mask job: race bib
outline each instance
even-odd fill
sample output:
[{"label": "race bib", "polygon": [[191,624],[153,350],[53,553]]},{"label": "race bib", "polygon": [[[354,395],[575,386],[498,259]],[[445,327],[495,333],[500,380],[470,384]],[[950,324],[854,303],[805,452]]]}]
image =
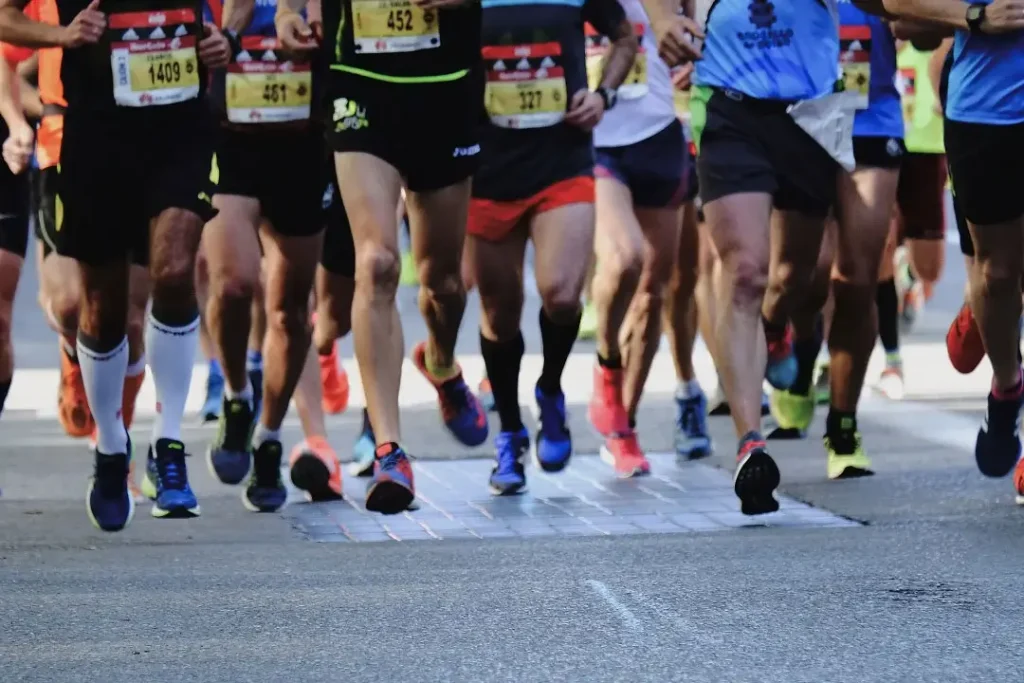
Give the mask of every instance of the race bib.
[{"label": "race bib", "polygon": [[845,92],[854,94],[848,98],[854,108],[859,110],[868,108],[869,104],[870,81],[871,75],[870,55],[871,45],[871,31],[870,26],[864,25],[840,26],[840,64],[842,71]]},{"label": "race bib", "polygon": [[440,44],[439,18],[436,10],[424,9],[412,4],[411,0],[352,0],[352,17],[355,52],[365,54],[378,53],[399,53],[438,48]]},{"label": "race bib", "polygon": [[[647,69],[647,55],[642,41],[645,31],[645,26],[641,23],[635,25],[634,28],[640,44],[633,64],[623,83],[618,90],[618,98],[623,99],[638,99],[644,97],[649,91]],[[586,55],[586,61],[589,86],[594,91],[599,87],[611,42],[607,37],[600,35],[589,23],[585,25]]]},{"label": "race bib", "polygon": [[176,9],[163,11],[114,13],[108,18],[108,31],[115,33],[110,45],[114,100],[118,106],[133,107],[158,106],[179,103],[198,97],[199,91],[198,55],[196,50],[198,25],[193,9]]},{"label": "race bib", "polygon": [[504,128],[537,128],[553,126],[564,119],[567,106],[567,89],[562,62],[561,45],[557,42],[539,44],[483,47],[482,54],[487,70],[485,103],[490,119],[494,125]]},{"label": "race bib", "polygon": [[228,120],[235,123],[276,123],[308,120],[310,116],[312,96],[312,73],[309,63],[296,63],[289,61],[278,61],[277,52],[279,45],[274,37],[244,36],[241,41],[242,50],[228,67],[226,78],[226,106]]},{"label": "race bib", "polygon": [[912,126],[915,113],[916,89],[916,69],[912,68],[902,68],[898,71],[896,80],[897,88],[900,93],[904,121],[907,126]]}]

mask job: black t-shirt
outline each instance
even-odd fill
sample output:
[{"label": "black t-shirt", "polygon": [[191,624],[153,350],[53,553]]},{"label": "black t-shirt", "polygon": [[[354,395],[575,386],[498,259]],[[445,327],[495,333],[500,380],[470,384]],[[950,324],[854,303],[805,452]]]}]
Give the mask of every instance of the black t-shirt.
[{"label": "black t-shirt", "polygon": [[[61,75],[69,116],[91,112],[118,119],[124,117],[173,120],[193,112],[205,112],[206,70],[198,56],[198,41],[202,39],[203,4],[196,0],[102,0],[99,9],[107,15],[107,28],[98,44],[63,50]],[[67,26],[89,4],[89,0],[57,0],[60,23]]]},{"label": "black t-shirt", "polygon": [[558,181],[593,173],[594,157],[592,135],[561,120],[574,94],[587,86],[584,25],[587,21],[601,34],[613,37],[626,17],[617,0],[561,0],[556,4],[535,4],[526,0],[520,4],[491,7],[484,10],[483,54],[488,86],[484,97],[488,120],[481,127],[482,164],[474,177],[473,192],[474,197],[502,201],[513,201],[529,197]]},{"label": "black t-shirt", "polygon": [[357,72],[404,78],[423,78],[452,74],[475,67],[480,60],[481,9],[478,0],[469,0],[465,6],[438,10],[423,10],[407,0],[324,0],[322,6],[325,52],[332,57],[332,62]]}]

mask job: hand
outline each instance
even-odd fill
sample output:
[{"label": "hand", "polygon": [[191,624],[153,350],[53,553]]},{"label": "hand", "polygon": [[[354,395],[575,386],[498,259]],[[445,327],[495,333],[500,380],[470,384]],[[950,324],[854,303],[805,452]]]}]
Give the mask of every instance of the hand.
[{"label": "hand", "polygon": [[100,0],[93,0],[86,8],[77,14],[69,25],[64,28],[61,46],[65,48],[75,48],[88,44],[94,44],[99,41],[106,27],[106,15],[98,10]]},{"label": "hand", "polygon": [[[686,62],[701,59],[701,50],[695,39],[704,39],[704,34],[696,22],[688,17],[681,15],[675,15],[670,18],[655,22],[652,26],[658,46],[658,53],[670,67],[677,66]],[[1023,2],[1024,0],[1014,0]]]},{"label": "hand", "polygon": [[999,34],[1024,29],[1024,0],[995,0],[990,4],[986,6],[984,19],[981,24],[980,28],[983,33],[990,34]]},{"label": "hand", "polygon": [[425,9],[440,9],[457,7],[469,4],[470,0],[411,0],[413,4]]},{"label": "hand", "polygon": [[694,66],[692,62],[676,68],[671,72],[671,76],[672,82],[675,88],[681,91],[688,91],[692,84],[692,77],[694,70]]},{"label": "hand", "polygon": [[3,144],[2,149],[3,158],[14,175],[18,175],[28,168],[34,149],[34,131],[29,125],[14,127]]},{"label": "hand", "polygon": [[565,121],[570,124],[589,132],[597,126],[603,116],[605,110],[604,100],[598,93],[583,89],[573,95]]},{"label": "hand", "polygon": [[204,22],[204,37],[198,44],[198,56],[208,68],[221,68],[227,66],[232,56],[230,42],[214,23]]},{"label": "hand", "polygon": [[284,48],[291,50],[307,50],[315,48],[318,44],[317,37],[314,31],[297,12],[288,12],[275,18],[275,27],[278,38]]}]

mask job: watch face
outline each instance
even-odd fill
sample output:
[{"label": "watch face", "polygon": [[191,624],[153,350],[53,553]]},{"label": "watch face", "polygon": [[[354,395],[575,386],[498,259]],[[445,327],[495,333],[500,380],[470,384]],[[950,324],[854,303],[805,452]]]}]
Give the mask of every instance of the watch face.
[{"label": "watch face", "polygon": [[979,20],[981,16],[983,8],[982,6],[973,5],[968,8],[966,17],[968,22],[974,22]]}]

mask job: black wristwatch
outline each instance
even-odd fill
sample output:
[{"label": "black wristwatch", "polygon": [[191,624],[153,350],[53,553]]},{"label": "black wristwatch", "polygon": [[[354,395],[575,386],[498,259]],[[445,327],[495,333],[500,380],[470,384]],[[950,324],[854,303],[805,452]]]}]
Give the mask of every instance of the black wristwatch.
[{"label": "black wristwatch", "polygon": [[600,86],[595,91],[602,99],[604,104],[604,108],[606,111],[612,109],[615,105],[617,101],[617,91],[605,86]]},{"label": "black wristwatch", "polygon": [[981,27],[986,15],[986,4],[975,3],[969,5],[966,11],[966,20],[969,30],[972,34],[977,34],[982,32]]},{"label": "black wristwatch", "polygon": [[241,41],[237,32],[233,29],[223,28],[221,31],[227,40],[233,57],[237,56],[241,51]]}]

